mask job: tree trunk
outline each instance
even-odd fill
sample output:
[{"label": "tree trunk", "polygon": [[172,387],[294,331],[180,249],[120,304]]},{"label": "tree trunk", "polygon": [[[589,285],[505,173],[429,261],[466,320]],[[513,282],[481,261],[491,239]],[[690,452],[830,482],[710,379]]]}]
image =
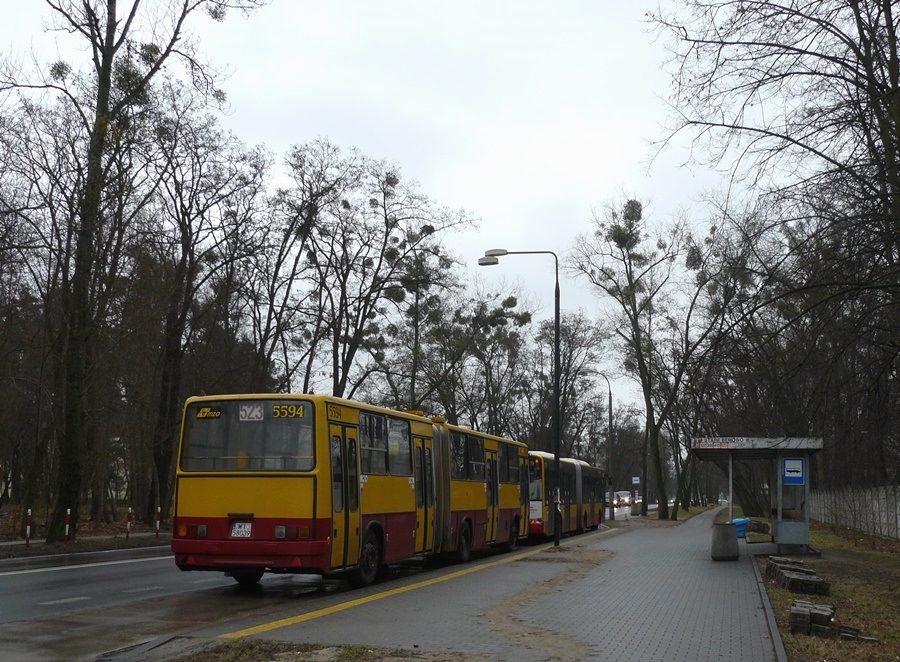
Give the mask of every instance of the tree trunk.
[{"label": "tree trunk", "polygon": [[90,284],[94,266],[93,261],[95,235],[99,220],[104,177],[103,157],[110,120],[110,95],[116,21],[116,1],[109,0],[105,37],[98,51],[99,63],[96,105],[87,158],[87,169],[80,209],[68,314],[69,323],[65,365],[64,429],[59,444],[58,489],[55,508],[48,526],[47,542],[59,542],[64,538],[67,510],[72,510],[70,537],[76,536],[82,482],[86,415],[84,398],[87,378],[88,350],[91,336],[90,321]]}]

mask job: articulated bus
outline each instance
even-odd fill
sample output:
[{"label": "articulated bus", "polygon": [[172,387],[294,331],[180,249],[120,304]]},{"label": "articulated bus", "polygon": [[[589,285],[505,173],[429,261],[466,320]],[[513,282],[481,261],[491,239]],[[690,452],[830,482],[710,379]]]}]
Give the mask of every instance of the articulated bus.
[{"label": "articulated bus", "polygon": [[594,467],[583,461],[571,458],[560,458],[560,470],[561,476],[558,512],[554,518],[555,500],[550,487],[555,484],[554,455],[541,451],[529,451],[530,516],[529,521],[529,535],[537,537],[555,537],[557,525],[561,534],[581,532],[587,529],[596,529],[602,522],[606,478],[602,469]]},{"label": "articulated bus", "polygon": [[446,424],[443,419],[396,411],[329,396],[264,394],[191,397],[185,404],[178,455],[172,548],[177,566],[183,570],[223,571],[244,586],[257,583],[265,572],[283,573],[342,574],[355,586],[369,585],[386,572],[387,564],[426,554],[451,553],[464,563],[473,549],[499,544],[510,550],[528,533],[528,488],[527,449],[524,444]]}]

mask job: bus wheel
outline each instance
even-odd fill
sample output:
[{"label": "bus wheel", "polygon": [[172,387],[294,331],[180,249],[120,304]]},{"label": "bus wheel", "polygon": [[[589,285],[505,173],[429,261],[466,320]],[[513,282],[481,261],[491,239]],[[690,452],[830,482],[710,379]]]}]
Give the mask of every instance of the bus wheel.
[{"label": "bus wheel", "polygon": [[378,540],[374,532],[370,530],[366,534],[361,547],[358,567],[354,574],[350,576],[349,583],[355,588],[361,588],[373,584],[378,574],[380,551]]},{"label": "bus wheel", "polygon": [[472,544],[470,528],[468,524],[464,524],[460,532],[459,540],[456,555],[458,563],[465,563],[469,561],[471,554],[471,548]]},{"label": "bus wheel", "polygon": [[264,570],[258,569],[245,569],[243,570],[236,570],[231,573],[233,577],[241,587],[251,587],[256,585],[260,580],[264,574]]},{"label": "bus wheel", "polygon": [[509,538],[504,547],[506,552],[514,552],[517,546],[518,536],[518,519],[512,523]]}]

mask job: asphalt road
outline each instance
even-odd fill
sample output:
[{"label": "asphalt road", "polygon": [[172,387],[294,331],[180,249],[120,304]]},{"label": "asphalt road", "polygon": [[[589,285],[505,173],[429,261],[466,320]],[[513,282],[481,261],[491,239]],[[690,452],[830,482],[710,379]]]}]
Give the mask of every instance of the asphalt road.
[{"label": "asphalt road", "polygon": [[[0,660],[92,660],[103,654],[171,636],[220,625],[239,619],[261,623],[300,609],[316,609],[344,599],[342,595],[352,590],[344,581],[300,575],[266,575],[255,589],[244,589],[220,572],[183,572],[178,570],[167,547],[54,557],[0,561]],[[431,563],[411,562],[393,567],[391,578],[401,580],[427,572],[441,572],[454,567]],[[392,581],[377,586],[390,588]]]},{"label": "asphalt road", "polygon": [[300,576],[266,576],[257,591],[240,590],[234,580],[219,573],[196,572],[186,573],[178,570],[168,549],[163,547],[82,555],[77,558],[41,558],[0,563],[0,646],[3,660],[91,659],[103,653],[148,641],[163,635],[188,631],[222,622],[237,615],[265,617],[305,596],[319,596],[349,591],[344,582]]},{"label": "asphalt road", "polygon": [[[3,660],[90,660],[104,654],[171,636],[241,621],[265,622],[298,609],[322,609],[344,599],[349,587],[341,580],[298,575],[266,575],[258,587],[250,590],[240,588],[233,579],[216,572],[183,572],[177,569],[168,547],[149,548],[0,561],[0,648]],[[454,571],[455,566],[412,561],[393,568],[393,579],[403,581],[425,573],[426,577]],[[629,509],[620,508],[616,518],[623,522]],[[488,563],[497,553],[489,552],[479,556]],[[389,589],[394,581],[378,585]]]}]

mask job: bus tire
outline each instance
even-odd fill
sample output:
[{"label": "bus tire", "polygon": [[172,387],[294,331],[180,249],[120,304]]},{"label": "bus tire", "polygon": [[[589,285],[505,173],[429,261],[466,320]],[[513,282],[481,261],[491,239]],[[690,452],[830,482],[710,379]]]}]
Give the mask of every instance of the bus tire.
[{"label": "bus tire", "polygon": [[519,523],[517,519],[511,523],[509,539],[504,546],[504,550],[507,552],[513,552],[517,547],[518,537],[518,533]]},{"label": "bus tire", "polygon": [[261,569],[242,569],[232,571],[232,576],[241,587],[251,587],[256,585],[260,581],[265,571]]},{"label": "bus tire", "polygon": [[376,534],[370,529],[366,534],[361,545],[359,561],[357,570],[351,575],[348,581],[351,586],[355,588],[362,588],[370,585],[374,583],[378,574],[380,559],[380,546]]},{"label": "bus tire", "polygon": [[456,555],[457,562],[461,564],[469,561],[471,556],[472,542],[471,531],[468,522],[461,527],[459,538]]}]

